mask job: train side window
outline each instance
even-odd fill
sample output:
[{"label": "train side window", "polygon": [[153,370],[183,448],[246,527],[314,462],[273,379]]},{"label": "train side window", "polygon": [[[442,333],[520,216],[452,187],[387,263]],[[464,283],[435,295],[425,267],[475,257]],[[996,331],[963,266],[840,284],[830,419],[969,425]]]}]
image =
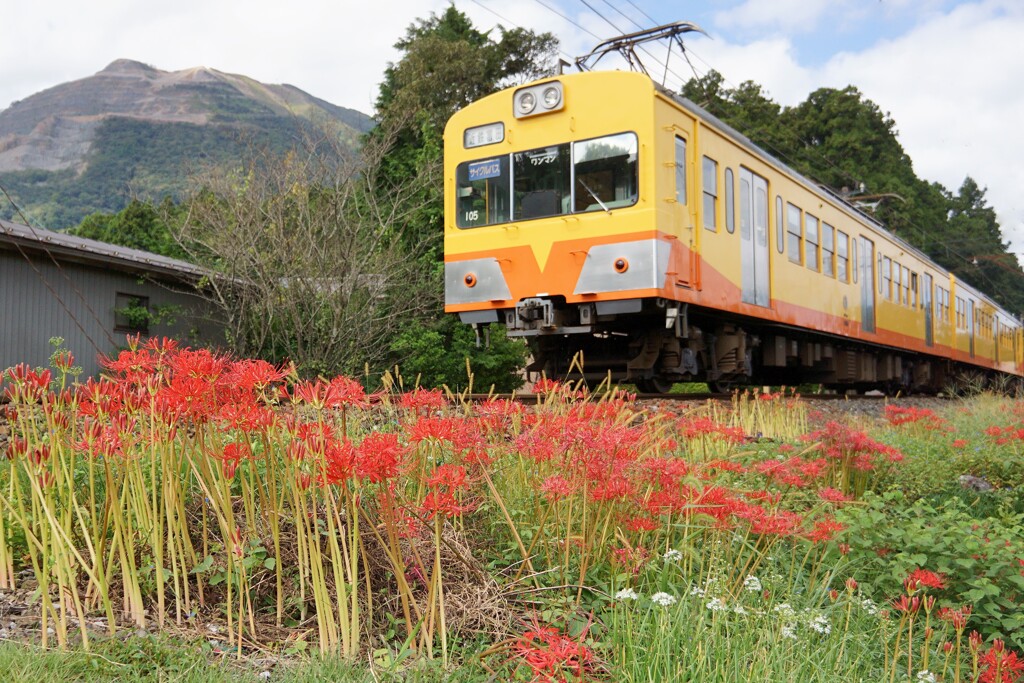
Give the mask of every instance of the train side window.
[{"label": "train side window", "polygon": [[835,233],[834,228],[826,223],[822,223],[821,241],[822,253],[822,273],[829,277],[835,277],[834,259],[835,255]]},{"label": "train side window", "polygon": [[806,256],[805,261],[808,268],[815,271],[819,271],[819,222],[817,218],[810,214],[805,214],[805,248]]},{"label": "train side window", "polygon": [[735,230],[735,208],[734,175],[731,168],[725,168],[725,213],[726,229],[731,235]]},{"label": "train side window", "polygon": [[676,198],[678,202],[684,206],[687,202],[686,167],[686,142],[683,138],[675,137],[675,176]]},{"label": "train side window", "polygon": [[892,266],[893,270],[893,283],[892,298],[897,304],[901,303],[902,292],[901,277],[901,268],[900,264],[893,262]]},{"label": "train side window", "polygon": [[911,272],[910,276],[911,280],[910,294],[911,298],[911,306],[916,308],[918,303],[918,295],[919,283],[918,274],[915,272]]},{"label": "train side window", "polygon": [[780,195],[777,195],[776,200],[776,210],[775,215],[777,247],[777,251],[781,254],[784,252],[785,236],[783,210],[783,201]]},{"label": "train side window", "polygon": [[902,269],[903,273],[902,283],[903,281],[903,291],[902,295],[903,299],[903,304],[909,306],[910,304],[910,293],[911,285],[909,268],[904,265]]},{"label": "train side window", "polygon": [[718,193],[717,176],[717,162],[704,155],[702,161],[703,195],[703,222],[706,229],[713,231],[717,231],[717,197]]},{"label": "train side window", "polygon": [[881,271],[882,275],[880,282],[881,292],[884,298],[888,299],[892,298],[891,286],[892,278],[892,260],[888,257],[882,257]]},{"label": "train side window", "polygon": [[802,266],[803,260],[801,222],[801,210],[793,204],[787,203],[787,249],[789,253],[789,260],[794,263]]},{"label": "train side window", "polygon": [[838,280],[845,283],[849,281],[848,275],[849,271],[848,265],[849,261],[848,253],[849,243],[848,237],[843,231],[838,231],[836,249],[836,275]]}]

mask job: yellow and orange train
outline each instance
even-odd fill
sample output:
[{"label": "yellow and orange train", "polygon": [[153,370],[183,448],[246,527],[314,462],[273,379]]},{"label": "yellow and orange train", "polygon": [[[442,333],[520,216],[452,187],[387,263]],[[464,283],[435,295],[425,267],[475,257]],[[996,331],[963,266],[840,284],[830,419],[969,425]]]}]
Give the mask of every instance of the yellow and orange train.
[{"label": "yellow and orange train", "polygon": [[820,383],[837,388],[940,389],[957,375],[1022,375],[1022,329],[1016,318],[834,194],[792,170],[699,107],[635,72],[586,72],[550,78],[490,95],[455,113],[445,130],[445,309],[475,327],[501,322],[511,336],[528,338],[535,358],[531,370],[562,377],[576,353],[583,351],[585,375],[633,382],[643,391],[664,391],[675,381],[707,381],[715,385]]}]

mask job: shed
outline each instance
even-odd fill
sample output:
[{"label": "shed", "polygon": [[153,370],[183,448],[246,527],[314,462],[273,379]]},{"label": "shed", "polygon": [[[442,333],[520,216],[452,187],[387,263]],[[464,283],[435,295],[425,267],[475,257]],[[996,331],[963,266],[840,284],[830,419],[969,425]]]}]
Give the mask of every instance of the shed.
[{"label": "shed", "polygon": [[113,354],[126,346],[127,335],[172,337],[189,346],[216,344],[223,341],[223,326],[216,320],[215,311],[197,292],[196,286],[206,272],[194,264],[134,249],[0,220],[0,370],[20,363],[46,367],[53,349],[48,340],[62,336],[65,348],[72,351],[84,377],[100,373],[99,354]]}]

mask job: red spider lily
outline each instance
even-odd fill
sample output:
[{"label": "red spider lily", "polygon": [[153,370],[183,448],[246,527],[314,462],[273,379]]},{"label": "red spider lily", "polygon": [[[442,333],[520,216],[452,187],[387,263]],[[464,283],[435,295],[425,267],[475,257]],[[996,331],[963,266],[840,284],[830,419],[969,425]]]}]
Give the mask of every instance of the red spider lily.
[{"label": "red spider lily", "polygon": [[7,458],[13,460],[18,457],[25,455],[28,449],[28,444],[27,440],[21,437],[15,436],[9,440],[8,448],[6,454]]},{"label": "red spider lily", "polygon": [[275,366],[266,361],[258,359],[246,359],[232,363],[226,375],[227,381],[245,391],[262,391],[287,377],[292,371],[291,366]]},{"label": "red spider lily", "polygon": [[847,590],[851,593],[855,593],[858,587],[858,582],[852,577],[846,578],[845,586]]},{"label": "red spider lily", "polygon": [[466,472],[465,467],[460,465],[446,464],[442,464],[434,469],[432,473],[426,480],[427,486],[433,488],[445,487],[449,491],[456,491],[464,489],[467,483]]},{"label": "red spider lily", "polygon": [[566,681],[568,677],[580,681],[591,670],[594,657],[590,649],[577,640],[562,634],[554,627],[538,627],[521,634],[512,645],[512,652],[530,669],[535,681]]},{"label": "red spider lily", "polygon": [[247,400],[225,403],[217,412],[217,418],[227,428],[247,432],[254,432],[269,429],[275,422],[275,413],[270,407],[256,403],[251,397]]},{"label": "red spider lily", "polygon": [[427,518],[432,520],[438,514],[449,517],[461,514],[465,512],[470,511],[475,507],[471,504],[465,503],[460,503],[451,492],[429,491],[425,496],[420,508],[427,516]]},{"label": "red spider lily", "polygon": [[914,614],[919,611],[921,604],[919,596],[910,597],[906,595],[902,595],[898,598],[894,598],[890,600],[890,604],[898,611],[909,614]]},{"label": "red spider lily", "polygon": [[947,607],[940,608],[937,616],[939,620],[950,623],[958,634],[962,633],[965,629],[968,621],[972,612],[972,607],[969,605],[965,605],[955,609]]},{"label": "red spider lily", "polygon": [[539,488],[540,491],[549,502],[555,502],[572,495],[576,492],[578,487],[572,484],[570,481],[559,475],[551,475],[542,482]]},{"label": "red spider lily", "polygon": [[6,396],[12,403],[35,403],[43,399],[48,393],[52,377],[51,372],[47,369],[37,371],[23,363],[6,369],[6,375],[10,385],[5,391]]},{"label": "red spider lily", "polygon": [[192,375],[183,374],[174,376],[167,386],[160,389],[157,395],[157,402],[163,413],[170,417],[175,416],[187,417],[198,423],[206,422],[211,415],[215,414],[218,403],[214,387],[209,379]]},{"label": "red spider lily", "polygon": [[363,386],[358,382],[348,377],[338,376],[331,380],[328,386],[328,392],[326,400],[327,407],[337,408],[354,407],[361,407],[367,405],[367,398]]},{"label": "red spider lily", "polygon": [[947,423],[930,409],[907,406],[886,405],[884,409],[886,418],[891,425],[898,426],[909,424],[922,424],[927,430],[947,429]]},{"label": "red spider lily", "polygon": [[405,449],[400,445],[397,434],[381,433],[372,433],[364,438],[357,448],[356,475],[372,483],[378,483],[396,477],[400,470],[405,454]]},{"label": "red spider lily", "polygon": [[919,568],[912,571],[904,581],[904,585],[908,592],[912,592],[924,587],[940,590],[946,587],[945,576],[929,570]]},{"label": "red spider lily", "polygon": [[824,428],[801,437],[806,442],[812,443],[817,442],[816,448],[822,451],[826,457],[838,460],[849,461],[854,469],[865,470],[873,469],[879,461],[898,462],[904,458],[899,450],[871,439],[865,433],[854,430],[835,421],[829,421]]},{"label": "red spider lily", "polygon": [[976,653],[980,648],[983,641],[981,634],[977,630],[973,630],[969,635],[969,645],[971,650]]},{"label": "red spider lily", "polygon": [[827,502],[838,503],[848,502],[853,500],[853,497],[845,494],[836,488],[826,487],[818,490],[817,494],[820,499]]},{"label": "red spider lily", "polygon": [[611,558],[612,563],[630,572],[633,576],[637,576],[646,564],[651,556],[649,551],[641,547],[632,548],[628,547],[616,548],[612,553]]},{"label": "red spider lily", "polygon": [[68,373],[74,364],[74,356],[72,352],[68,351],[61,351],[54,354],[52,358],[52,363],[56,369],[63,373]]},{"label": "red spider lily", "polygon": [[222,467],[222,471],[226,479],[233,479],[239,464],[242,459],[248,459],[252,457],[251,449],[246,443],[230,443],[225,445],[221,453],[215,453],[211,455],[221,461]]},{"label": "red spider lily", "polygon": [[643,460],[638,466],[643,478],[652,484],[662,488],[677,487],[690,470],[687,462],[680,458],[672,457],[656,457]]},{"label": "red spider lily", "polygon": [[419,413],[422,408],[424,413],[439,410],[447,406],[447,401],[443,394],[440,390],[426,390],[421,388],[417,388],[413,391],[402,394],[399,400],[399,407]]},{"label": "red spider lily", "polygon": [[695,439],[708,436],[715,436],[728,443],[741,443],[746,439],[746,435],[739,427],[730,427],[718,423],[707,417],[686,417],[679,421],[678,427],[686,439]]},{"label": "red spider lily", "polygon": [[951,444],[953,448],[961,449],[967,446],[969,442],[965,439],[956,439]]},{"label": "red spider lily", "polygon": [[344,483],[355,474],[356,466],[356,451],[353,445],[346,440],[342,441],[332,440],[325,443],[324,460],[321,483],[332,485]]},{"label": "red spider lily", "polygon": [[1019,659],[1016,652],[1006,650],[1002,640],[996,639],[988,651],[981,655],[978,664],[985,667],[979,678],[980,683],[1016,683],[1021,677],[1024,670],[1024,662]]},{"label": "red spider lily", "polygon": [[649,532],[658,529],[661,525],[658,521],[646,516],[635,516],[627,519],[625,525],[628,530],[635,532]]},{"label": "red spider lily", "polygon": [[742,474],[746,472],[747,468],[738,462],[718,459],[714,459],[700,465],[700,470],[711,470],[721,472],[728,471]]},{"label": "red spider lily", "polygon": [[51,450],[49,444],[40,444],[28,452],[27,456],[29,461],[34,465],[38,466],[47,461],[48,461],[51,455]]},{"label": "red spider lily", "polygon": [[409,443],[417,443],[427,440],[454,442],[460,427],[459,422],[456,418],[442,418],[426,417],[418,420],[407,427]]},{"label": "red spider lily", "polygon": [[832,518],[825,518],[814,523],[813,529],[807,533],[807,538],[815,543],[825,542],[834,539],[835,535],[847,529],[846,525],[839,522]]}]

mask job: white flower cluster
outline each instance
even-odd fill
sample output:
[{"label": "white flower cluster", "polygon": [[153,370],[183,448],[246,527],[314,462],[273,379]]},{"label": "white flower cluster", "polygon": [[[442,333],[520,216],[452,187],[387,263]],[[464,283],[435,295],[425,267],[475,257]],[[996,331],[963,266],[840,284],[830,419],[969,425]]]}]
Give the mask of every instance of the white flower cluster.
[{"label": "white flower cluster", "polygon": [[762,584],[760,580],[756,577],[749,574],[744,580],[743,586],[745,590],[753,592],[757,592],[762,590]]},{"label": "white flower cluster", "polygon": [[690,588],[689,595],[701,598],[705,597],[706,593],[705,589],[695,585]]},{"label": "white flower cluster", "polygon": [[831,626],[827,616],[823,614],[819,614],[812,617],[808,623],[809,628],[823,635],[828,635],[831,631]]},{"label": "white flower cluster", "polygon": [[937,679],[935,674],[927,670],[922,670],[917,672],[916,678],[917,683],[936,683]]},{"label": "white flower cluster", "polygon": [[794,620],[796,616],[796,612],[789,603],[778,603],[773,609],[774,612],[778,614],[781,620],[786,621],[790,621]]},{"label": "white flower cluster", "polygon": [[720,597],[715,597],[709,601],[706,605],[707,609],[714,611],[725,611],[729,608],[724,601]]},{"label": "white flower cluster", "polygon": [[672,563],[680,561],[682,558],[682,553],[678,550],[674,549],[670,549],[664,553],[663,558],[665,563]]},{"label": "white flower cluster", "polygon": [[780,633],[782,637],[794,640],[797,640],[798,638],[796,631],[796,623],[787,623],[782,626]]},{"label": "white flower cluster", "polygon": [[665,607],[675,604],[677,600],[675,596],[664,592],[658,592],[651,596],[651,601],[656,604]]},{"label": "white flower cluster", "polygon": [[861,608],[869,614],[873,616],[878,615],[879,611],[877,604],[873,602],[870,598],[863,598],[861,602]]},{"label": "white flower cluster", "polygon": [[615,594],[615,599],[620,601],[629,600],[637,600],[639,597],[635,590],[631,588],[627,588],[619,591]]}]

